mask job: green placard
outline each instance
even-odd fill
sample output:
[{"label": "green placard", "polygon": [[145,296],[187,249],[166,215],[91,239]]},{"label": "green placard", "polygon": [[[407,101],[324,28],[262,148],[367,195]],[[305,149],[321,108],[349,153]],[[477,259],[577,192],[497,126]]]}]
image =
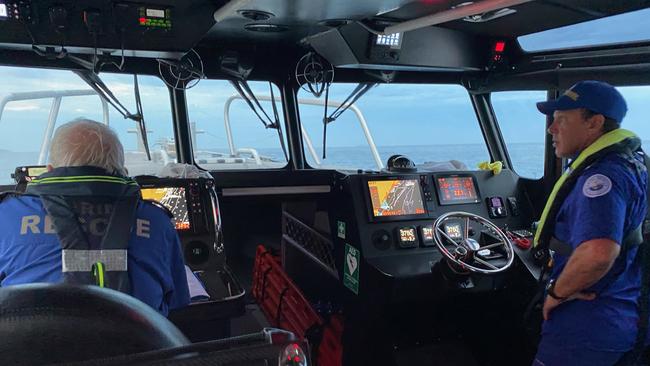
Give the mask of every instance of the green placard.
[{"label": "green placard", "polygon": [[359,250],[352,246],[346,243],[345,247],[344,270],[344,275],[343,282],[345,286],[358,295],[359,285],[360,258],[360,254]]},{"label": "green placard", "polygon": [[345,222],[341,221],[337,221],[337,236],[340,238],[345,239],[346,237],[346,226]]}]

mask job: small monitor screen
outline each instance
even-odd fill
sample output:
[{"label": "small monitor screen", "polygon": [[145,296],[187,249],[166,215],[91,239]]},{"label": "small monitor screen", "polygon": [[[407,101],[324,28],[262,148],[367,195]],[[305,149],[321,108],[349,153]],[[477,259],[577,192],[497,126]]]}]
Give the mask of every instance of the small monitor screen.
[{"label": "small monitor screen", "polygon": [[372,205],[373,217],[381,217],[425,214],[423,199],[418,179],[396,180],[371,180],[367,182],[369,190]]},{"label": "small monitor screen", "polygon": [[376,45],[385,46],[389,46],[392,48],[400,48],[401,44],[401,33],[393,33],[395,34],[383,35],[377,35],[376,38]]},{"label": "small monitor screen", "polygon": [[145,188],[141,189],[143,199],[155,200],[170,210],[174,216],[173,221],[177,230],[185,230],[190,229],[190,224],[184,187],[164,187],[160,188]]},{"label": "small monitor screen", "polygon": [[433,243],[434,239],[433,225],[429,225],[427,226],[422,226],[421,229],[421,233],[422,239],[424,243]]},{"label": "small monitor screen", "polygon": [[444,225],[444,227],[445,233],[452,239],[461,239],[462,237],[462,229],[460,223],[448,223]]},{"label": "small monitor screen", "polygon": [[415,228],[411,227],[405,227],[399,229],[400,242],[409,243],[415,243],[417,239],[416,234]]},{"label": "small monitor screen", "polygon": [[146,11],[146,16],[149,17],[160,18],[164,18],[165,16],[165,11],[163,10],[157,9],[153,9],[147,8]]},{"label": "small monitor screen", "polygon": [[28,167],[27,170],[27,176],[32,177],[36,177],[48,171],[46,166],[35,166],[33,167]]},{"label": "small monitor screen", "polygon": [[4,4],[0,3],[0,18],[6,18],[8,16],[6,4]]},{"label": "small monitor screen", "polygon": [[439,200],[441,205],[446,205],[466,203],[474,203],[479,202],[478,194],[472,176],[447,176],[445,177],[437,177],[437,184]]}]

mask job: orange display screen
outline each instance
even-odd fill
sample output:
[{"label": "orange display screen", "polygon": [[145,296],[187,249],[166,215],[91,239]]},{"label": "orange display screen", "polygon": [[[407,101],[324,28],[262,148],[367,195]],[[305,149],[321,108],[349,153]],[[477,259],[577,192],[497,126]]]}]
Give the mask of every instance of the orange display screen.
[{"label": "orange display screen", "polygon": [[426,213],[424,206],[422,195],[418,180],[414,179],[410,180],[371,180],[367,182],[369,190],[373,214],[374,217],[396,216],[409,215],[417,215]]},{"label": "orange display screen", "polygon": [[160,188],[145,188],[141,189],[143,199],[155,200],[170,210],[174,216],[173,220],[176,230],[186,230],[191,228],[188,212],[184,187],[164,187]]},{"label": "orange display screen", "polygon": [[449,176],[447,177],[438,177],[437,180],[438,194],[441,205],[451,204],[470,203],[479,202],[478,195],[472,176]]}]

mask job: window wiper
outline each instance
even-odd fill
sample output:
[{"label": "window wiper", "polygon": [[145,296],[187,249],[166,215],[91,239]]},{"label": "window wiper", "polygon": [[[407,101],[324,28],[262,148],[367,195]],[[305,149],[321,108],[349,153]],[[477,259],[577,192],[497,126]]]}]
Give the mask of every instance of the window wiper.
[{"label": "window wiper", "polygon": [[345,100],[328,116],[327,111],[330,84],[326,84],[324,109],[323,124],[323,154],[322,158],[326,159],[326,145],[327,125],[333,122],[362,96],[372,88],[378,85],[378,83],[363,82],[365,83],[359,83],[357,86]]},{"label": "window wiper", "polygon": [[280,144],[286,160],[289,161],[289,160],[282,132],[280,120],[275,101],[272,84],[270,81],[269,84],[271,100],[271,104],[273,109],[273,119],[270,117],[261,105],[248,84],[246,80],[230,80],[230,82],[242,98],[262,123],[266,129],[277,129]]},{"label": "window wiper", "polygon": [[105,100],[119,113],[126,119],[130,119],[138,123],[139,130],[148,160],[151,160],[151,155],[149,147],[145,121],[143,113],[137,75],[134,73],[134,90],[136,106],[136,113],[131,113],[117,98],[96,73],[90,70],[72,70],[76,74],[94,90]]}]

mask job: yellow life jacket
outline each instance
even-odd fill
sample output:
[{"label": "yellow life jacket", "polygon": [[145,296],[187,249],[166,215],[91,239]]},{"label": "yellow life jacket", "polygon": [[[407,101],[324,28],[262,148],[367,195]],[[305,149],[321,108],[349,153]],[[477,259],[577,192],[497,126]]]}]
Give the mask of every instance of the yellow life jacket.
[{"label": "yellow life jacket", "polygon": [[640,147],[640,140],[633,132],[619,128],[604,134],[580,153],[578,157],[571,163],[569,167],[556,182],[544,208],[537,227],[534,239],[534,244],[535,248],[541,244],[546,248],[553,233],[554,219],[558,212],[564,199],[567,197],[582,172],[596,161],[605,155],[611,152],[632,152],[636,150]]}]

